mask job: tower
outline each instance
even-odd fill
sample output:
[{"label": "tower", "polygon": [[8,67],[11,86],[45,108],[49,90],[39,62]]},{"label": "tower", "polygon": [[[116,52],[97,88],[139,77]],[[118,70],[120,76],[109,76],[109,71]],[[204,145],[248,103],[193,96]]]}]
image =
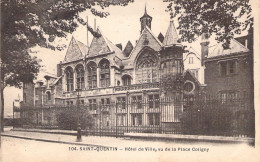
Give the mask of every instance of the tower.
[{"label": "tower", "polygon": [[170,21],[170,23],[162,44],[162,48],[160,52],[160,71],[161,77],[160,75],[161,88],[162,92],[167,96],[175,96],[182,93],[183,72],[184,68],[183,61],[184,46],[180,43],[178,41],[178,35],[174,25],[173,21]]},{"label": "tower", "polygon": [[146,5],[145,6],[145,10],[144,15],[140,18],[141,26],[141,34],[142,32],[146,25],[147,26],[149,27],[150,30],[151,28],[152,17],[151,16],[147,14]]}]

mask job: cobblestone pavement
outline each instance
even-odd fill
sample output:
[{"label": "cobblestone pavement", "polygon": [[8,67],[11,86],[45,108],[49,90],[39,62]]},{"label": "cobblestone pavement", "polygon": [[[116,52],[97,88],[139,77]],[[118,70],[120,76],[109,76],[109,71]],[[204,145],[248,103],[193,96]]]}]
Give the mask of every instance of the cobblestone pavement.
[{"label": "cobblestone pavement", "polygon": [[[242,150],[243,152],[251,150],[252,155],[255,149],[245,144],[208,143],[196,142],[172,141],[163,141],[141,140],[125,138],[106,137],[88,136],[83,136],[81,144],[86,144],[84,145],[75,145],[76,137],[71,135],[54,134],[30,132],[11,131],[7,131],[3,134],[7,135],[23,137],[41,140],[48,140],[49,142],[31,140],[2,136],[2,146],[1,153],[3,162],[8,161],[76,161],[106,161],[123,160],[132,161],[133,159],[140,161],[148,160],[151,161],[163,161],[165,160],[170,161],[175,160],[179,161],[183,158],[191,158],[196,161],[198,160],[211,159],[220,160],[224,157],[228,159],[235,159],[239,156],[241,160],[246,158],[249,154],[239,154]],[[108,148],[103,148],[102,146],[106,146]],[[61,143],[59,142],[65,142],[68,144]],[[55,141],[57,142],[50,142]]]}]

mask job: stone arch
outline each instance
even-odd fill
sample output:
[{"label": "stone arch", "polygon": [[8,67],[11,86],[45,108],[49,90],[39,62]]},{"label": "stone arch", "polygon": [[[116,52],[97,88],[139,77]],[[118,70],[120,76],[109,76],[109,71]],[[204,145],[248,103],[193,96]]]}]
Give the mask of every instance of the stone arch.
[{"label": "stone arch", "polygon": [[98,66],[100,69],[100,87],[109,87],[110,85],[110,63],[108,59],[102,58],[104,59],[101,59]]},{"label": "stone arch", "polygon": [[97,64],[93,61],[89,61],[91,62],[88,62],[86,68],[87,74],[88,80],[87,78],[88,82],[88,88],[90,89],[97,88]]},{"label": "stone arch", "polygon": [[71,66],[67,66],[69,67],[66,67],[64,71],[66,83],[66,91],[70,92],[68,91],[73,91],[74,89],[74,71],[72,67]]},{"label": "stone arch", "polygon": [[80,63],[81,64],[77,64],[75,68],[76,78],[76,88],[80,89],[84,89],[85,87],[85,80],[84,78],[85,74],[85,70],[84,66]]},{"label": "stone arch", "polygon": [[146,47],[142,49],[138,55],[135,61],[135,67],[134,65],[135,71],[135,76],[137,85],[138,84],[147,83],[158,82],[159,78],[159,69],[158,71],[159,64],[159,60],[157,54],[156,56],[156,51],[149,47]]}]

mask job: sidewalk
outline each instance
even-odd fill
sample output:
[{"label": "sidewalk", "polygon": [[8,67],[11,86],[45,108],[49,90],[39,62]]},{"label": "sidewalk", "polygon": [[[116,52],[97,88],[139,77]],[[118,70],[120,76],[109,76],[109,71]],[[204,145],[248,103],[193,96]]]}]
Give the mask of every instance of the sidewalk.
[{"label": "sidewalk", "polygon": [[[153,142],[156,140],[157,142],[166,143],[172,142],[177,143],[189,142],[194,143],[194,142],[198,143],[205,143],[209,142],[218,143],[241,143],[254,144],[254,138],[243,138],[235,137],[213,136],[204,136],[192,135],[170,134],[162,134],[140,133],[125,133],[125,137],[121,138],[112,137],[86,136],[82,136],[82,142],[76,142],[76,131],[66,130],[58,130],[36,129],[28,129],[17,128],[7,131],[1,134],[5,136],[25,139],[49,142],[61,143],[77,145],[96,146],[112,147],[115,146],[119,147],[129,145],[129,142],[134,145],[136,144],[140,144],[140,141],[145,142],[149,141]],[[134,142],[139,141],[136,143]]]}]

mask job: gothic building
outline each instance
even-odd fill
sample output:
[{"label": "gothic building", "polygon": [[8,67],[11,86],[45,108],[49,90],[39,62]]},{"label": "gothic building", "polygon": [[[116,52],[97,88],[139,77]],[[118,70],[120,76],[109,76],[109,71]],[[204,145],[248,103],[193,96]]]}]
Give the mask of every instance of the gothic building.
[{"label": "gothic building", "polygon": [[[144,15],[140,18],[141,26],[141,34],[135,46],[129,41],[123,50],[120,44],[115,45],[105,37],[100,28],[96,29],[100,36],[94,37],[89,47],[72,37],[65,56],[64,60],[57,65],[57,76],[49,75],[45,75],[46,83],[41,81],[34,84],[25,84],[23,89],[24,93],[24,99],[22,104],[22,108],[35,107],[40,107],[39,111],[27,115],[33,118],[34,123],[39,124],[55,124],[55,115],[52,113],[44,113],[43,107],[64,106],[69,106],[76,105],[77,101],[77,90],[80,94],[79,100],[81,105],[87,105],[86,107],[93,116],[96,125],[111,126],[116,124],[112,116],[116,114],[118,118],[118,125],[158,125],[162,123],[170,125],[179,122],[179,115],[182,111],[182,106],[168,105],[167,111],[160,108],[159,102],[159,98],[166,97],[182,97],[184,78],[191,79],[188,83],[196,81],[195,75],[188,72],[191,76],[183,77],[184,71],[183,55],[184,51],[184,46],[179,42],[176,30],[171,20],[165,36],[160,33],[158,37],[154,35],[151,29],[152,23],[152,18],[147,12],[145,7]],[[104,108],[99,110],[98,105],[114,105],[111,103],[117,103],[118,109],[102,107]],[[97,116],[102,115],[102,121],[98,121]],[[132,108],[127,108],[129,102]]]}]

